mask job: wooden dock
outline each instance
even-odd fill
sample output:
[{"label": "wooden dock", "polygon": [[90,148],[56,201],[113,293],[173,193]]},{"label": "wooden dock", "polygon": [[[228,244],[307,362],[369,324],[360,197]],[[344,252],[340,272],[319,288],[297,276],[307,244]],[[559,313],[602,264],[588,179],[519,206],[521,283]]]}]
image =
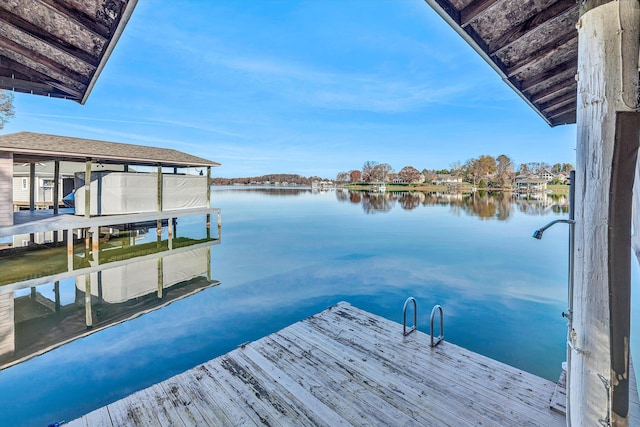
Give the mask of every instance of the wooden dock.
[{"label": "wooden dock", "polygon": [[346,303],[341,303],[320,313],[174,377],[101,408],[71,422],[69,426],[222,425],[305,425],[334,426],[339,425],[490,426],[566,426],[565,417],[548,406],[556,384],[446,342],[432,349],[429,345],[429,335],[419,332],[403,337],[401,325],[353,307]]}]

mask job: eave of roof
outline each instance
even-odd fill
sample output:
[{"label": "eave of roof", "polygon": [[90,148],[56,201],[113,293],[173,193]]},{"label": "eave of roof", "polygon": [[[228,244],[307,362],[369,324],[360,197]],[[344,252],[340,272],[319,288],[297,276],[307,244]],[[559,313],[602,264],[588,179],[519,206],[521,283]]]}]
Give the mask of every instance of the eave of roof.
[{"label": "eave of roof", "polygon": [[0,2],[0,88],[15,91],[73,100],[84,104],[122,33],[136,5],[138,0],[96,0],[88,1],[66,0],[12,0]]},{"label": "eave of roof", "polygon": [[575,0],[534,0],[524,3],[520,0],[425,0],[502,78],[507,84],[551,126],[572,123],[576,121],[577,87],[575,76],[577,69],[577,32],[574,27],[578,19],[579,7]]},{"label": "eave of roof", "polygon": [[57,160],[62,161],[82,161],[91,160],[95,162],[152,166],[159,165],[167,167],[218,167],[219,163],[191,155],[177,150],[86,139],[27,132],[21,132],[0,136],[0,152],[12,152],[15,162],[29,162]]}]

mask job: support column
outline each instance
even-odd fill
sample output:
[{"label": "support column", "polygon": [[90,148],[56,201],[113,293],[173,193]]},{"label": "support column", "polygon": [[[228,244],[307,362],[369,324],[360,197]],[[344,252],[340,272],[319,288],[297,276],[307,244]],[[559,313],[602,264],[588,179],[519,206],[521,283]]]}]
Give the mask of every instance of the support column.
[{"label": "support column", "polygon": [[59,213],[59,195],[60,167],[60,163],[57,159],[54,162],[54,173],[53,182],[54,184],[52,201],[54,215]]},{"label": "support column", "polygon": [[[162,213],[163,207],[163,185],[162,166],[158,164],[157,171],[157,211]],[[156,222],[157,228],[157,238],[158,248],[161,242],[162,226],[162,220],[158,219]]]},{"label": "support column", "polygon": [[74,238],[73,229],[68,229],[66,232],[67,255],[67,271],[71,272],[74,268]]},{"label": "support column", "polygon": [[164,281],[163,266],[163,258],[161,257],[157,259],[157,298],[161,299],[162,298],[163,298]]},{"label": "support column", "polygon": [[168,221],[168,249],[171,250],[173,249],[173,239],[174,227],[171,225],[174,223],[175,219],[176,218],[169,218]]},{"label": "support column", "polygon": [[637,112],[639,39],[640,35],[640,6],[637,0],[608,1],[604,0],[587,0],[582,3],[580,20],[578,24],[578,71],[576,179],[576,209],[572,330],[569,334],[569,344],[572,348],[569,370],[567,419],[570,426],[605,425],[628,426],[628,376],[630,297],[630,232],[631,192],[638,146],[640,119]]},{"label": "support column", "polygon": [[[211,191],[210,186],[211,172],[211,168],[209,165],[207,168],[206,188],[207,200],[207,208],[211,208]],[[206,239],[210,239],[211,217],[210,213],[207,213],[206,218]]]},{"label": "support column", "polygon": [[91,215],[91,190],[90,192],[91,184],[91,159],[87,159],[85,166],[85,203],[84,210],[85,208],[84,217],[89,219]]},{"label": "support column", "polygon": [[92,308],[91,304],[92,302],[92,297],[91,293],[92,283],[91,274],[85,274],[84,279],[85,277],[85,320],[86,328],[89,329],[93,327]]},{"label": "support column", "polygon": [[29,166],[30,175],[29,176],[29,207],[30,211],[34,211],[35,209],[35,170],[36,164],[34,163],[30,163]]}]

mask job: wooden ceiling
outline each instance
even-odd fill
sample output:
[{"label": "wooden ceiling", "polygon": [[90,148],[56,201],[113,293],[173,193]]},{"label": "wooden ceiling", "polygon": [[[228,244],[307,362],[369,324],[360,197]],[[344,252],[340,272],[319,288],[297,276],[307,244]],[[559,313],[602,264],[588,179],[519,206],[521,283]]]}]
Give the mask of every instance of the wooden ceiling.
[{"label": "wooden ceiling", "polygon": [[137,0],[0,0],[0,88],[10,90],[73,100],[84,104],[93,86],[133,11]]},{"label": "wooden ceiling", "polygon": [[426,0],[501,76],[505,81],[552,126],[576,122],[577,83],[575,79],[578,58],[576,25],[579,17],[579,9],[576,0]]}]

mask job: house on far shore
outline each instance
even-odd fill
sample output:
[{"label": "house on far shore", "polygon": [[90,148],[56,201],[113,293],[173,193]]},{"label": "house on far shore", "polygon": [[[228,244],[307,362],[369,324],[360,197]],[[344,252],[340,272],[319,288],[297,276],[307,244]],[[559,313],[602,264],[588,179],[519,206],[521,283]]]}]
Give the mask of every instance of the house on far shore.
[{"label": "house on far shore", "polygon": [[547,181],[541,178],[536,175],[520,175],[515,178],[516,186],[516,191],[524,193],[532,193],[547,192]]},{"label": "house on far shore", "polygon": [[462,177],[456,176],[454,176],[450,174],[436,174],[436,178],[431,182],[435,185],[458,185],[462,183]]},{"label": "house on far shore", "polygon": [[537,176],[542,179],[547,183],[551,181],[557,177],[557,174],[556,174],[547,168],[543,168],[542,170],[538,172]]}]

